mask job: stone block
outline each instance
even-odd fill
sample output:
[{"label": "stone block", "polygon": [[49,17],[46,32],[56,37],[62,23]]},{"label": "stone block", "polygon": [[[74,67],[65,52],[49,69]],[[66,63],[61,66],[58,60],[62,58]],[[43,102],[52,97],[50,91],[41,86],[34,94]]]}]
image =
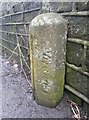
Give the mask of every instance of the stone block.
[{"label": "stone block", "polygon": [[70,85],[72,87],[76,90],[89,98],[89,94],[88,96],[89,91],[88,87],[89,81],[89,77],[86,76],[76,71],[71,69],[72,68],[67,67],[66,74],[66,84]]},{"label": "stone block", "polygon": [[4,25],[6,26],[2,26],[2,30],[8,32],[16,32],[16,27],[13,25]]},{"label": "stone block", "polygon": [[85,11],[89,10],[89,3],[87,2],[77,2],[76,5],[76,10],[79,11]]},{"label": "stone block", "polygon": [[17,33],[16,32],[16,26],[14,25],[9,25],[8,33],[9,32]]},{"label": "stone block", "polygon": [[86,17],[77,17],[71,16],[73,17],[66,17],[66,20],[67,18],[69,22],[68,29],[68,37],[74,38],[78,38],[82,39],[89,40],[88,31],[87,33],[88,25],[88,18]]},{"label": "stone block", "polygon": [[3,32],[2,35],[2,36],[0,36],[1,37],[2,37],[2,38],[7,40],[8,38],[8,34]]},{"label": "stone block", "polygon": [[5,31],[6,27],[2,25],[2,31]]},{"label": "stone block", "polygon": [[31,22],[33,18],[34,19],[39,13],[39,11],[31,11],[33,12],[25,13],[24,14],[24,22]]},{"label": "stone block", "polygon": [[8,32],[12,31],[10,30],[11,28],[11,26],[4,26],[4,31]]},{"label": "stone block", "polygon": [[2,18],[2,24],[9,23],[11,21],[11,17],[6,17]]},{"label": "stone block", "polygon": [[72,9],[72,2],[43,2],[42,5],[42,11],[47,12],[70,12]]},{"label": "stone block", "polygon": [[25,2],[23,3],[24,11],[29,10],[35,9],[36,8],[40,8],[41,6],[41,2]]},{"label": "stone block", "polygon": [[13,7],[13,9],[14,13],[23,11],[24,10],[23,7],[23,2],[22,2],[15,4]]},{"label": "stone block", "polygon": [[66,57],[67,61],[68,62],[75,65],[79,67],[82,67],[83,59],[84,54],[83,56],[84,53],[82,52],[84,51],[83,47],[84,46],[76,43],[71,42],[67,42],[67,59]]},{"label": "stone block", "polygon": [[17,14],[19,15],[15,15],[11,16],[11,21],[9,21],[13,23],[16,22],[23,22],[23,14]]}]

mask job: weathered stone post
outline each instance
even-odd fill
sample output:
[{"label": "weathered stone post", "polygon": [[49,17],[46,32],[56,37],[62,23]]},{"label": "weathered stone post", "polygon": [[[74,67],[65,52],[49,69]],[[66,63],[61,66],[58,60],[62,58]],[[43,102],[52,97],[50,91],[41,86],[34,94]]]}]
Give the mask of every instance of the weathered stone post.
[{"label": "weathered stone post", "polygon": [[30,25],[30,47],[31,73],[34,90],[35,99],[38,104],[43,105],[50,107],[55,107],[63,96],[64,86],[65,67],[65,65],[64,60],[65,62],[66,48],[67,30],[67,21],[60,16],[59,14],[55,13],[46,13],[38,16],[33,19]]}]

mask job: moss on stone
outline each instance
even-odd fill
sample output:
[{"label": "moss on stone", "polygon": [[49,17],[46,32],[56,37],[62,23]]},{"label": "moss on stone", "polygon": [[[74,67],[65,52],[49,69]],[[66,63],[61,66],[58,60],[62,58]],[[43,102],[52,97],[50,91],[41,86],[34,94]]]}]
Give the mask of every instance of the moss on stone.
[{"label": "moss on stone", "polygon": [[55,13],[48,13],[46,14],[37,16],[31,23],[30,30],[30,34],[31,46],[30,53],[32,57],[31,56],[32,72],[32,79],[35,89],[35,98],[37,102],[39,104],[51,107],[55,107],[63,96],[64,86],[65,65],[64,63],[65,59],[66,45],[67,25],[66,20],[63,19],[62,16],[59,15]]},{"label": "moss on stone", "polygon": [[[59,102],[61,99],[63,95],[64,87],[64,70],[59,70],[55,72],[56,74],[55,73],[55,78],[53,79],[51,78],[48,79],[49,82],[50,80],[51,79],[53,83],[52,87],[51,85],[49,90],[48,91],[46,87],[46,91],[45,88],[43,88],[43,85],[39,83],[38,85],[38,81],[35,81],[35,97],[36,101],[39,101],[36,103],[51,107],[55,107]],[[35,77],[34,79],[36,80]],[[46,85],[47,87],[47,84]]]}]

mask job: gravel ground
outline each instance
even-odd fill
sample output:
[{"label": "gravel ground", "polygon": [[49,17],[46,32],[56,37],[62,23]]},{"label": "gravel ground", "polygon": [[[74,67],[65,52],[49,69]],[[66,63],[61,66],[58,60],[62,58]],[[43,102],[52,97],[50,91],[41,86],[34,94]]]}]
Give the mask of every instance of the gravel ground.
[{"label": "gravel ground", "polygon": [[[2,70],[0,70],[2,72],[0,72],[2,76],[1,78],[0,76],[0,82],[2,77],[2,80],[2,118],[72,118],[73,114],[70,107],[70,103],[68,102],[69,98],[68,98],[67,94],[64,94],[64,96],[59,105],[55,108],[48,108],[43,106],[37,105],[35,101],[33,99],[32,95],[32,91],[28,83],[24,77],[20,77],[19,72],[16,65],[12,65],[7,59],[3,58],[0,55],[0,61],[2,61]],[[0,67],[1,69],[1,65]],[[1,101],[0,103],[1,105]],[[1,115],[1,111],[0,113]]]}]

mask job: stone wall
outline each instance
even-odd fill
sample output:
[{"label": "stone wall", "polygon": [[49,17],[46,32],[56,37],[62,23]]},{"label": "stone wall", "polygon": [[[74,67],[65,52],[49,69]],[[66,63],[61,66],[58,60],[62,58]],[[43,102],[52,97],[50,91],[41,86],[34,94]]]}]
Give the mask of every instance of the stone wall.
[{"label": "stone wall", "polygon": [[[28,57],[29,55],[28,44],[29,24],[32,19],[39,14],[44,13],[51,12],[55,12],[59,14],[63,15],[63,17],[69,21],[68,28],[68,37],[67,46],[66,65],[66,75],[65,80],[66,78],[65,84],[66,82],[65,88],[69,91],[71,91],[70,88],[73,88],[75,91],[79,92],[84,95],[84,98],[83,100],[79,98],[82,98],[80,97],[76,97],[76,92],[73,94],[70,92],[69,93],[72,98],[78,102],[85,107],[86,107],[86,103],[89,103],[89,86],[88,88],[89,82],[89,32],[88,34],[89,28],[89,12],[87,12],[89,9],[89,3],[85,2],[78,2],[74,3],[70,2],[54,2],[56,3],[50,2],[42,2],[37,3],[31,2],[22,2],[18,3],[4,3],[2,7],[2,17],[0,17],[0,18],[2,21],[2,38],[0,38],[2,41],[3,49],[3,54],[7,54],[10,56],[12,53],[17,44],[16,37],[17,34],[18,36],[18,38],[22,52],[27,62],[28,61],[29,61]],[[12,57],[16,57],[15,58],[19,57],[18,53],[19,53],[18,49],[16,49]],[[87,96],[88,100],[86,100],[86,98]],[[84,102],[84,100],[85,99],[86,102]],[[75,97],[74,95],[75,93]]]},{"label": "stone wall", "polygon": [[[82,96],[86,99],[87,97],[88,99],[87,103],[89,103],[89,35],[88,31],[89,22],[88,24],[89,18],[89,13],[86,11],[89,10],[89,3],[80,2],[74,3],[69,2],[65,3],[55,3],[57,2],[53,3],[51,2],[49,3],[43,3],[43,12],[55,12],[59,13],[64,16],[64,18],[68,20],[69,21],[68,28],[68,37],[67,46],[66,63],[66,75],[65,80],[66,78],[65,84],[66,82],[65,88],[67,89],[69,94],[72,99],[78,103],[78,104],[83,105],[83,107],[87,106],[84,101],[85,100],[80,99],[80,97],[77,97],[77,93],[75,92],[78,92],[85,96]],[[68,91],[74,90],[74,91],[70,92]],[[87,109],[89,107],[88,105]],[[71,89],[72,88],[74,89]]]},{"label": "stone wall", "polygon": [[[2,4],[2,16],[4,17],[0,17],[0,18],[2,21],[2,50],[3,55],[11,57],[12,59],[15,58],[19,63],[20,58],[19,54],[19,50],[20,49],[16,48],[17,44],[17,39],[18,39],[21,50],[23,54],[23,65],[28,66],[27,63],[29,63],[29,56],[28,58],[29,54],[28,46],[29,36],[29,25],[32,19],[39,14],[40,14],[41,4],[42,3],[26,2],[19,2],[21,3],[15,2],[8,2],[7,4],[7,2]],[[28,71],[28,69],[30,67],[26,67]],[[13,52],[13,56],[12,54]]]}]

